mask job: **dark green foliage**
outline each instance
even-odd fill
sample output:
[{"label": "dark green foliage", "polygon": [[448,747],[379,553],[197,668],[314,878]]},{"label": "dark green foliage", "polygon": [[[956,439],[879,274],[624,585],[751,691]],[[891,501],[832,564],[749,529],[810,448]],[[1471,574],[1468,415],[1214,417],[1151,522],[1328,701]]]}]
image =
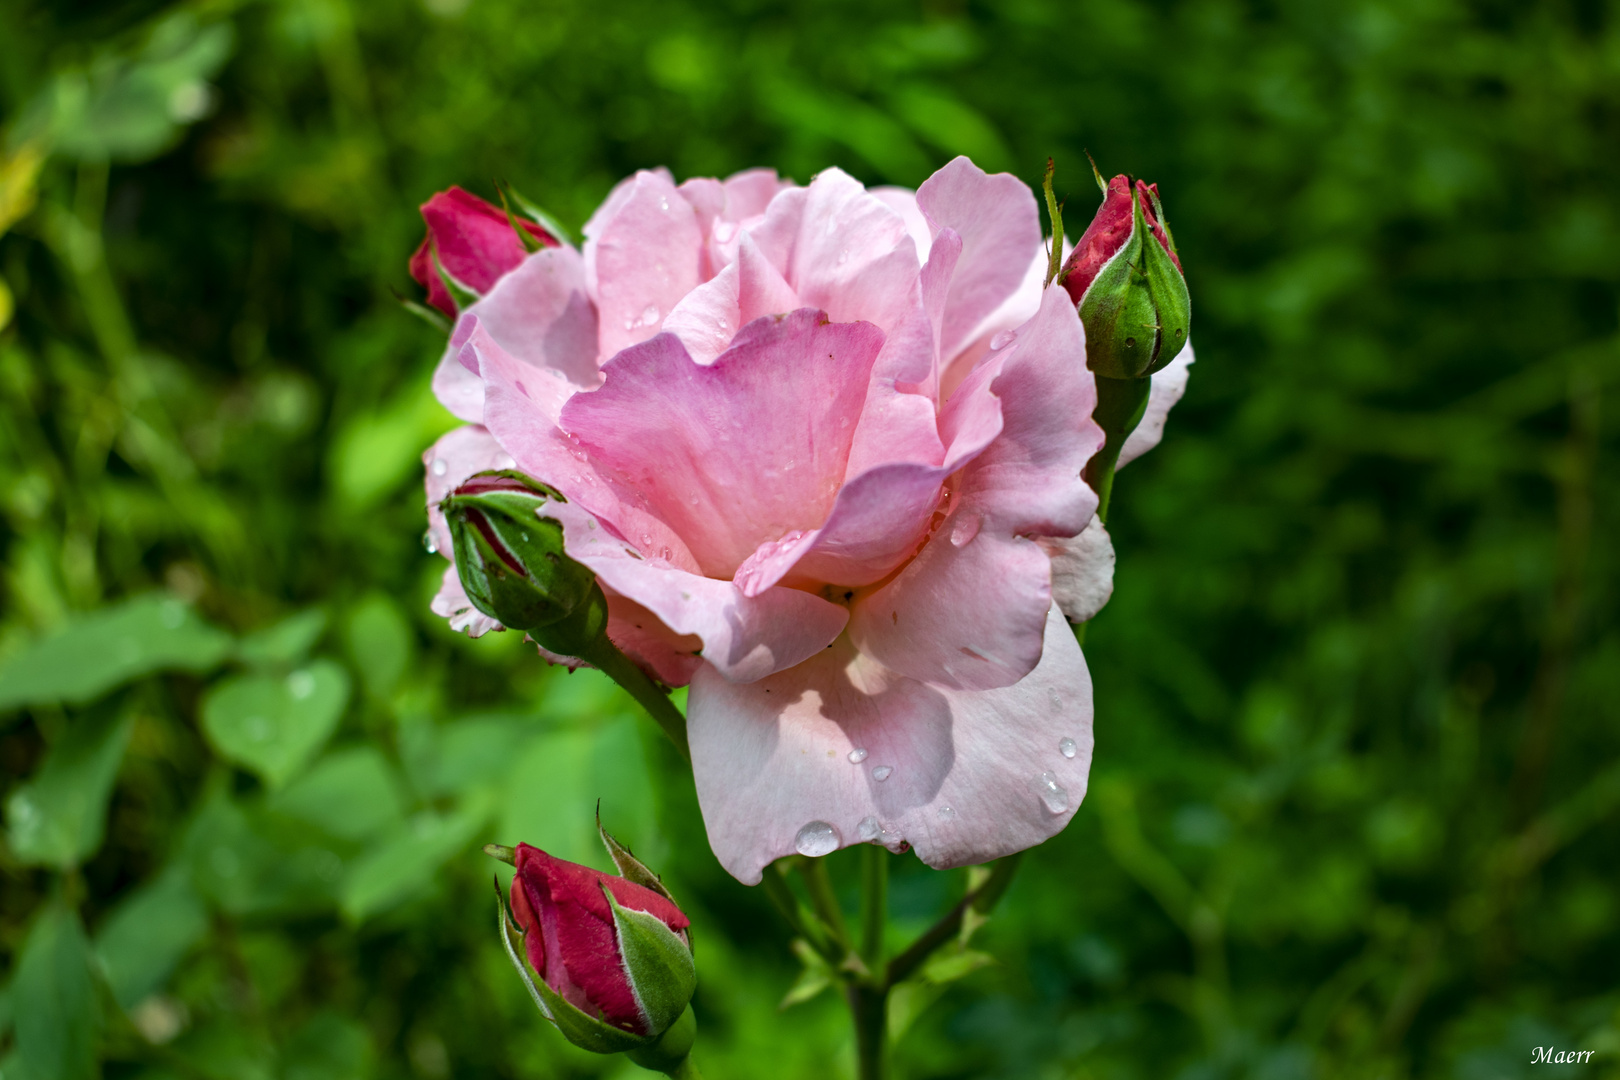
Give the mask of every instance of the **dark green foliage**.
[{"label": "dark green foliage", "polygon": [[[800,180],[833,163],[869,182],[914,184],[958,151],[1036,183],[1050,154],[1073,232],[1098,198],[1084,157],[1160,184],[1196,308],[1198,364],[1162,447],[1118,476],[1110,521],[1120,554],[1115,596],[1085,638],[1099,702],[1093,788],[1068,832],[1029,855],[990,925],[905,994],[904,1077],[1502,1079],[1530,1075],[1533,1045],[1599,1051],[1579,1076],[1620,1077],[1620,651],[1615,441],[1601,421],[1620,372],[1620,13],[1602,0],[1324,0],[662,2],[265,0],[259,4],[0,0],[0,518],[0,759],[8,831],[0,859],[0,1073],[33,1079],[635,1076],[632,1065],[575,1052],[541,1020],[493,935],[483,843],[528,841],[606,867],[592,812],[661,874],[695,922],[699,1058],[709,1078],[847,1076],[849,1020],[831,994],[776,1012],[799,973],[785,928],[764,896],[727,878],[708,852],[686,767],[629,700],[596,675],[549,672],[511,633],[467,642],[426,611],[445,563],[424,552],[420,452],[453,423],[426,389],[443,335],[401,308],[421,200],[455,182],[493,200],[500,179],[577,229],[620,175],[664,163],[681,177],[770,164]],[[893,951],[960,895],[963,881],[895,859]],[[829,868],[852,902],[859,859],[837,856]]]}]

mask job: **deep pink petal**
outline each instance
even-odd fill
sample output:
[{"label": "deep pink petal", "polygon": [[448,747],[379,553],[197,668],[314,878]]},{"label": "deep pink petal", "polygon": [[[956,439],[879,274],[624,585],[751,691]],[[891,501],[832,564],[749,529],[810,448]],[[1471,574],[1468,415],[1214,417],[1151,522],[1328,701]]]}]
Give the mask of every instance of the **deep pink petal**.
[{"label": "deep pink petal", "polygon": [[[1049,559],[1030,537],[1076,535],[1095,511],[1097,497],[1078,475],[1103,438],[1090,417],[1095,401],[1095,382],[1076,358],[1083,355],[1083,338],[1075,309],[1062,290],[1049,290],[1039,314],[1018,331],[1018,336],[971,376],[947,407],[947,428],[954,430],[952,450],[965,441],[973,448],[993,429],[994,437],[961,469],[951,511],[917,557],[889,582],[854,602],[849,633],[862,651],[902,674],[944,686],[983,690],[1008,685],[1023,677],[1039,660],[1046,612],[1051,603]],[[986,390],[999,408],[999,426],[986,406]]]},{"label": "deep pink petal", "polygon": [[1149,401],[1143,418],[1126,440],[1116,466],[1120,468],[1155,447],[1162,439],[1169,412],[1184,394],[1190,375],[1190,366],[1195,360],[1190,340],[1178,356],[1168,365],[1153,375]]},{"label": "deep pink petal", "polygon": [[534,253],[498,282],[483,299],[469,306],[457,321],[456,330],[433,378],[434,395],[456,416],[471,423],[483,422],[483,389],[481,379],[462,364],[459,356],[475,321],[510,355],[526,364],[558,371],[577,388],[591,388],[600,381],[597,372],[597,328],[595,311],[586,294],[583,259],[572,247],[556,246]]},{"label": "deep pink petal", "polygon": [[[454,302],[438,277],[433,255],[453,281],[477,295],[486,294],[502,276],[522,262],[526,250],[505,211],[455,186],[430,198],[420,209],[427,227],[427,237],[410,262],[410,272],[416,281],[429,289],[429,303],[452,317],[456,314]],[[534,222],[519,218],[517,224],[542,244],[555,245],[560,242]]]},{"label": "deep pink petal", "polygon": [[658,333],[664,317],[701,281],[700,257],[703,237],[694,209],[678,193],[667,174],[641,171],[618,200],[612,213],[599,221],[593,219],[595,232],[587,240],[587,273],[594,271],[595,296],[599,317],[599,354],[605,359]]},{"label": "deep pink petal", "polygon": [[1032,191],[1012,174],[986,174],[965,157],[958,157],[934,174],[917,189],[917,205],[937,232],[948,228],[960,235],[964,247],[951,281],[941,337],[941,355],[948,360],[968,344],[981,322],[1014,294],[1042,245],[1040,217]]},{"label": "deep pink petal", "polygon": [[731,348],[711,365],[695,364],[674,335],[663,335],[620,354],[606,365],[602,389],[572,397],[562,411],[560,423],[602,475],[615,475],[684,540],[704,575],[728,579],[762,542],[821,525],[830,510],[845,471],[853,427],[882,338],[871,325],[830,323],[818,312],[803,308],[784,317],[758,319],[740,331]]},{"label": "deep pink petal", "polygon": [[846,637],[797,667],[745,686],[729,683],[704,667],[693,679],[687,716],[695,779],[711,846],[724,867],[745,884],[757,883],[771,860],[795,853],[801,829],[820,821],[836,829],[840,847],[871,838],[897,851],[908,842],[926,864],[940,869],[983,862],[1032,846],[1062,830],[1085,794],[1092,746],[1092,705],[1090,677],[1069,628],[1054,608],[1045,624],[1047,639],[1040,664],[1018,684],[991,691],[951,691],[905,678],[858,654]]}]

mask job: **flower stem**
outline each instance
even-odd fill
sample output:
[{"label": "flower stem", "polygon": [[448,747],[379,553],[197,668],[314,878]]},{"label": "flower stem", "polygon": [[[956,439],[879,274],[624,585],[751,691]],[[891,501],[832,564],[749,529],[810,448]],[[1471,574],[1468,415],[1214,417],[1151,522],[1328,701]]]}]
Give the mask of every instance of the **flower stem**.
[{"label": "flower stem", "polygon": [[689,763],[691,756],[687,739],[685,718],[665,693],[660,690],[645,673],[608,639],[605,632],[586,649],[580,651],[577,655],[603,672],[634,698],[663,730]]},{"label": "flower stem", "polygon": [[843,913],[833,889],[826,867],[820,858],[806,858],[800,860],[798,868],[807,888],[815,911],[842,950],[847,951],[851,948],[849,935]]},{"label": "flower stem", "polygon": [[884,934],[886,925],[888,880],[888,852],[876,844],[866,844],[861,847],[861,911],[862,933],[860,949],[869,971],[879,973],[884,962]]},{"label": "flower stem", "polygon": [[1082,475],[1099,495],[1098,518],[1106,523],[1117,461],[1125,441],[1144,416],[1151,390],[1151,378],[1117,379],[1098,375],[1096,379],[1098,399],[1093,418],[1105,432],[1106,442],[1085,467]]},{"label": "flower stem", "polygon": [[702,1076],[695,1062],[691,1056],[687,1056],[671,1068],[664,1070],[665,1074],[675,1080],[702,1080]]},{"label": "flower stem", "polygon": [[886,986],[875,986],[857,981],[848,984],[846,992],[853,1017],[856,1037],[857,1067],[857,1080],[882,1080],[886,1073],[887,1032],[886,1025],[888,990]]},{"label": "flower stem", "polygon": [[907,978],[921,966],[932,952],[959,932],[965,915],[970,908],[980,915],[988,913],[1006,891],[1020,862],[1021,853],[1015,853],[996,862],[990,875],[978,888],[970,892],[944,916],[903,952],[888,963],[886,985],[892,986]]}]

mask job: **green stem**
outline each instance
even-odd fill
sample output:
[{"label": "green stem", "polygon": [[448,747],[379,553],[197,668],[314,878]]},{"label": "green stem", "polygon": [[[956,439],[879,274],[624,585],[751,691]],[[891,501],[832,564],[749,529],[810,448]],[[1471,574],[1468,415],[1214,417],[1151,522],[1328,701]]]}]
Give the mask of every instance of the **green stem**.
[{"label": "green stem", "polygon": [[881,1080],[886,1074],[886,1044],[887,988],[873,986],[859,982],[852,982],[847,985],[846,994],[851,1010],[856,1034],[857,1080]]},{"label": "green stem", "polygon": [[671,1068],[663,1071],[674,1080],[702,1080],[701,1073],[692,1057],[688,1056]]},{"label": "green stem", "polygon": [[844,916],[835,894],[824,862],[820,859],[806,857],[799,862],[798,868],[808,890],[813,907],[838,944],[847,952],[850,947],[850,940]]},{"label": "green stem", "polygon": [[861,953],[870,971],[876,973],[880,971],[884,962],[884,935],[887,911],[888,871],[888,852],[876,844],[866,844],[861,847],[861,870],[862,882],[861,905],[862,937],[860,945]]},{"label": "green stem", "polygon": [[976,889],[970,892],[944,916],[903,952],[887,964],[886,985],[893,986],[911,975],[922,965],[933,951],[959,933],[964,916],[970,908],[980,915],[987,914],[1007,890],[1020,861],[1021,853],[1015,853],[996,862],[989,877]]},{"label": "green stem", "polygon": [[1106,439],[1104,446],[1086,465],[1082,475],[1098,494],[1099,502],[1097,513],[1099,519],[1106,523],[1117,462],[1124,443],[1143,417],[1151,393],[1151,378],[1117,379],[1097,375],[1096,380],[1098,400],[1093,417],[1105,433]]},{"label": "green stem", "polygon": [[630,694],[648,713],[674,744],[686,761],[690,762],[691,756],[687,739],[685,718],[666,694],[657,687],[648,676],[608,639],[604,633],[590,646],[576,655],[600,670]]}]

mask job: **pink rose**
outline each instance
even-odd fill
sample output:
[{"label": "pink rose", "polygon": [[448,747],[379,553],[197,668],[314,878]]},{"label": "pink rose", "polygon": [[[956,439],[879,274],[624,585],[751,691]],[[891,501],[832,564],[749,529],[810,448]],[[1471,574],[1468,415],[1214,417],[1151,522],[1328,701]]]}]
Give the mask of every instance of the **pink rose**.
[{"label": "pink rose", "polygon": [[[665,171],[642,172],[618,186],[586,226],[584,251],[556,245],[527,256],[460,316],[433,384],[441,401],[467,424],[424,454],[432,528],[443,553],[449,539],[433,505],[474,471],[514,466],[558,489],[569,501],[547,509],[563,526],[567,553],[593,570],[609,599],[613,641],[665,684],[690,685],[688,724],[695,778],[712,848],[730,873],[752,884],[772,859],[868,841],[915,851],[936,868],[983,862],[1036,844],[1062,829],[1085,793],[1092,742],[1091,684],[1083,658],[1053,601],[1051,545],[1082,534],[1098,501],[1079,473],[1103,439],[1090,417],[1096,399],[1074,303],[1060,287],[1042,292],[1042,236],[1035,198],[1023,182],[956,158],[915,191],[865,188],[835,168],[799,188],[764,170],[676,185]],[[452,567],[434,609],[477,634],[493,625],[470,608]],[[1069,575],[1106,577],[1113,563],[1079,545]]]}]

